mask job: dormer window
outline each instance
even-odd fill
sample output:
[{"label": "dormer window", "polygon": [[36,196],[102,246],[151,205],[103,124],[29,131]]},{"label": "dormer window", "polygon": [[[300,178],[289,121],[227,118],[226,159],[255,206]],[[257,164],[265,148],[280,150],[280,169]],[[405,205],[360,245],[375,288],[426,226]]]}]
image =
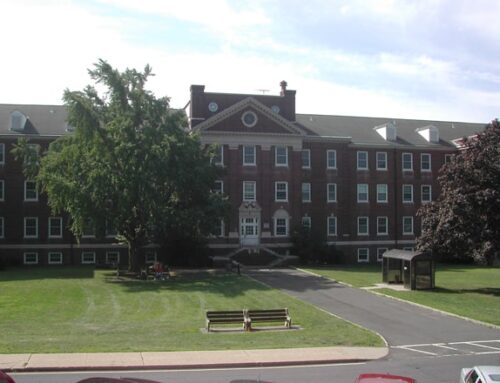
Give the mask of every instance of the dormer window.
[{"label": "dormer window", "polygon": [[18,111],[15,111],[11,113],[10,126],[10,130],[12,131],[23,132],[26,124],[27,118],[25,115]]},{"label": "dormer window", "polygon": [[396,141],[397,137],[396,128],[395,123],[390,122],[385,124],[377,126],[374,129],[384,140],[389,141]]},{"label": "dormer window", "polygon": [[427,142],[438,143],[439,143],[439,131],[436,126],[430,125],[416,130]]}]

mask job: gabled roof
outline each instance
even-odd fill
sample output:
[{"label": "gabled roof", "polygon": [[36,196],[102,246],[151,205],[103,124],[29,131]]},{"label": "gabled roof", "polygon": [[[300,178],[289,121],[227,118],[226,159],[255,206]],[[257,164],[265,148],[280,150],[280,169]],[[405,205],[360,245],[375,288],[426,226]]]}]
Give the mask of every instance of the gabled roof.
[{"label": "gabled roof", "polygon": [[[65,106],[61,105],[28,105],[0,104],[0,135],[31,136],[60,136],[67,133],[67,111]],[[11,113],[18,112],[26,117],[26,123],[22,131],[15,130],[11,130]]]},{"label": "gabled roof", "polygon": [[199,124],[194,127],[193,131],[206,131],[221,122],[249,107],[253,108],[267,117],[292,135],[298,135],[303,136],[307,134],[304,131],[291,122],[274,112],[269,108],[251,96],[240,101],[218,113]]}]

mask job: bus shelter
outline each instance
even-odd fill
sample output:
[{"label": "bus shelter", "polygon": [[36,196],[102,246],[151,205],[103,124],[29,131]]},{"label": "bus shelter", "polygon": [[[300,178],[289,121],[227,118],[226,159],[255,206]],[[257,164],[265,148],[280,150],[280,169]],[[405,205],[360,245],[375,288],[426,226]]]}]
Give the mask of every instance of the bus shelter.
[{"label": "bus shelter", "polygon": [[435,264],[433,258],[430,253],[395,249],[388,251],[383,254],[383,283],[394,283],[403,284],[405,288],[412,290],[431,289],[435,287]]}]

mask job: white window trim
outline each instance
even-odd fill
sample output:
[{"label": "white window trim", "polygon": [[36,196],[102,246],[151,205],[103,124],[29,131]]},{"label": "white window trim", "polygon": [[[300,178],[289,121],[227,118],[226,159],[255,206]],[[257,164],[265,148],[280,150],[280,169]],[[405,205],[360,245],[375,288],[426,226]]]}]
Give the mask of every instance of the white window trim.
[{"label": "white window trim", "polygon": [[[337,169],[337,158],[336,154],[337,154],[336,150],[327,150],[327,155],[326,159],[327,163],[327,169]],[[334,161],[335,165],[334,166],[330,166],[329,160],[330,156],[330,153],[333,153]]]},{"label": "white window trim", "polygon": [[[274,236],[277,237],[288,237],[289,235],[289,218],[281,217],[275,217],[273,218],[274,222]],[[277,222],[280,218],[281,219],[285,220],[285,226],[286,234],[277,234]]]},{"label": "white window trim", "polygon": [[[432,185],[428,184],[424,184],[426,185],[421,185],[421,203],[428,203],[432,202]],[[429,200],[424,200],[423,197],[424,196],[423,189],[426,187],[430,188],[429,189]]]},{"label": "white window trim", "polygon": [[[357,184],[357,202],[360,203],[369,203],[369,184]],[[361,200],[360,197],[360,188],[362,185],[366,185],[366,200]]]},{"label": "white window trim", "polygon": [[[51,238],[62,238],[63,236],[63,230],[62,221],[62,217],[49,217],[48,220],[48,237]],[[60,223],[60,234],[58,235],[52,235],[51,232],[52,226],[51,221],[54,219],[58,219]]]},{"label": "white window trim", "polygon": [[[387,171],[388,169],[388,165],[387,161],[388,155],[387,157],[387,152],[376,152],[376,170],[383,171]],[[379,167],[378,158],[379,154],[383,154],[385,158],[385,167]]]},{"label": "white window trim", "polygon": [[5,182],[2,178],[2,180],[0,180],[0,201],[5,201]]},{"label": "white window trim", "polygon": [[[36,184],[35,181],[25,180],[24,183],[24,201],[31,202],[37,202],[38,200],[38,192],[36,188]],[[35,185],[35,189],[36,197],[34,198],[27,198],[27,183],[29,182],[34,183]]]},{"label": "white window trim", "polygon": [[453,157],[454,155],[450,153],[444,155],[444,164],[449,163],[453,160]]},{"label": "white window trim", "polygon": [[[48,264],[53,265],[58,264],[62,264],[63,262],[63,256],[62,252],[48,252],[48,256],[47,254],[48,260]],[[59,261],[52,261],[50,256],[54,254],[58,254],[59,256]]]},{"label": "white window trim", "polygon": [[[357,161],[357,170],[368,170],[369,168],[369,164],[368,151],[357,151],[356,157]],[[366,155],[366,167],[360,167],[359,164],[359,156],[361,153],[365,153]]]},{"label": "white window trim", "polygon": [[[401,159],[402,157],[401,167],[403,172],[409,172],[413,171],[413,153],[405,152],[403,153]],[[405,155],[409,155],[410,157],[410,167],[409,169],[405,169],[404,166],[405,162],[404,159]]]},{"label": "white window trim", "polygon": [[4,165],[5,163],[5,156],[6,158],[5,151],[5,145],[4,143],[0,143],[0,165]]},{"label": "white window trim", "polygon": [[[421,153],[420,157],[421,163],[421,172],[432,172],[432,157],[430,153]],[[428,156],[429,158],[429,169],[424,169],[423,166],[423,160],[424,156]]]},{"label": "white window trim", "polygon": [[[284,181],[276,181],[275,184],[275,202],[288,202],[288,182]],[[284,184],[285,186],[286,199],[278,199],[278,184]]]},{"label": "white window trim", "polygon": [[[388,235],[388,223],[389,225],[388,217],[386,216],[377,216],[377,235],[380,236],[384,236]],[[379,219],[385,219],[385,232],[379,232]]]},{"label": "white window trim", "polygon": [[[376,187],[376,193],[377,203],[388,203],[388,184],[377,184]],[[379,186],[385,186],[385,200],[383,200],[379,199]]]},{"label": "white window trim", "polygon": [[224,165],[224,154],[223,145],[217,145],[217,150],[220,150],[220,162],[216,162],[215,157],[214,160],[214,165],[223,167]]},{"label": "white window trim", "polygon": [[[215,184],[219,184],[221,185],[220,190],[220,195],[221,194],[225,193],[224,192],[224,184],[223,180],[217,180],[216,179]],[[216,189],[213,190],[217,193],[219,193]]]},{"label": "white window trim", "polygon": [[[337,217],[335,216],[331,216],[327,217],[327,236],[337,236]],[[330,219],[333,219],[335,222],[335,232],[333,233],[330,232],[330,227],[329,222],[330,224]]]},{"label": "white window trim", "polygon": [[[242,154],[243,158],[242,159],[243,166],[256,166],[256,156],[257,152],[256,147],[255,145],[243,145],[242,150]],[[245,152],[245,148],[253,148],[253,162],[246,162],[245,159],[246,159]]]},{"label": "white window trim", "polygon": [[[328,183],[327,186],[327,202],[329,203],[333,203],[337,202],[337,184],[335,183]],[[334,185],[335,195],[335,199],[330,199],[330,195],[329,190],[331,185]]]},{"label": "white window trim", "polygon": [[[369,234],[369,217],[367,216],[361,216],[357,217],[357,235],[360,236],[368,236]],[[366,233],[360,233],[360,219],[366,219],[366,220],[367,226],[366,224],[367,229]]]},{"label": "white window trim", "polygon": [[[156,251],[147,251],[145,254],[145,264],[152,264],[157,261],[157,255]],[[152,260],[148,260],[148,254],[150,254],[151,252],[154,256],[154,259]]]},{"label": "white window trim", "polygon": [[[247,202],[252,202],[256,201],[256,181],[243,181],[242,187],[243,185],[242,197],[242,201]],[[245,185],[246,183],[251,184],[253,184],[253,199],[251,199],[245,198]]]},{"label": "white window trim", "polygon": [[[307,182],[303,183],[302,183],[301,187],[302,201],[304,203],[310,203],[312,199],[312,195],[311,183]],[[306,199],[304,199],[304,188],[303,190],[304,185],[308,185],[308,198]]]},{"label": "white window trim", "polygon": [[[24,217],[24,238],[38,238],[38,217]],[[36,227],[35,225],[36,233],[35,235],[27,235],[26,232],[27,227],[26,224],[28,219],[34,219],[35,221]]]},{"label": "white window trim", "polygon": [[[283,146],[279,145],[281,146],[275,146],[275,166],[278,167],[288,167],[288,148],[287,146]],[[283,148],[285,149],[286,157],[285,155],[286,163],[282,164],[279,164],[278,161],[278,148]]]},{"label": "white window trim", "polygon": [[95,238],[96,236],[96,229],[95,225],[92,221],[90,222],[92,225],[93,233],[91,234],[84,234],[82,231],[82,235],[81,238]]},{"label": "white window trim", "polygon": [[[403,216],[402,219],[402,235],[414,235],[414,217],[412,216]],[[409,232],[405,231],[405,219],[408,219],[408,217],[411,221],[411,232]]]},{"label": "white window trim", "polygon": [[[413,185],[411,184],[403,184],[402,187],[402,203],[407,204],[413,203],[414,201],[414,194]],[[404,190],[406,186],[409,186],[411,190],[411,200],[409,201],[405,201],[405,195]]]},{"label": "white window trim", "polygon": [[306,166],[305,167],[302,160],[302,156],[303,154],[301,152],[302,169],[310,169],[311,167],[311,150],[309,149],[302,149],[302,152],[307,152],[308,161],[308,165]]},{"label": "white window trim", "polygon": [[5,236],[5,222],[4,217],[0,217],[0,238],[4,238]]},{"label": "white window trim", "polygon": [[[301,224],[303,227],[307,227],[307,228],[311,229],[312,225],[311,217],[309,216],[303,216],[301,220]],[[308,223],[306,226],[304,223],[306,220]]]},{"label": "white window trim", "polygon": [[[360,263],[368,263],[369,261],[369,248],[358,248],[357,251],[357,262]],[[362,250],[366,250],[366,259],[360,259],[360,251]]]},{"label": "white window trim", "polygon": [[[96,262],[96,256],[95,252],[85,251],[81,253],[81,264],[95,264]],[[89,255],[87,254],[92,254],[93,259],[92,261],[88,261],[84,260],[85,255]]]},{"label": "white window trim", "polygon": [[[28,265],[34,265],[39,263],[39,259],[38,254],[37,252],[24,252],[23,255],[23,264]],[[30,255],[35,255],[35,261],[27,261],[27,256]]]},{"label": "white window trim", "polygon": [[115,262],[110,262],[109,257],[110,254],[117,254],[117,259],[116,263],[119,264],[120,262],[120,252],[118,251],[107,251],[106,254],[106,259],[105,257],[106,264],[111,264]]},{"label": "white window trim", "polygon": [[389,250],[387,249],[389,248],[377,248],[377,262],[382,262],[383,258],[383,253],[384,253]]}]

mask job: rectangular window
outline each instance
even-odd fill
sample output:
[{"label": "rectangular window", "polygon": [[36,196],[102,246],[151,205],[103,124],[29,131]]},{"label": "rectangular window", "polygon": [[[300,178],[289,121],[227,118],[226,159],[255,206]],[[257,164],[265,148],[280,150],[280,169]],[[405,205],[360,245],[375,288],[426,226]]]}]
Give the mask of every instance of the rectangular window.
[{"label": "rectangular window", "polygon": [[424,203],[431,202],[432,200],[432,192],[431,185],[422,185],[421,188],[421,202]]},{"label": "rectangular window", "polygon": [[368,235],[369,233],[369,222],[368,217],[364,216],[357,218],[358,230],[358,235]]},{"label": "rectangular window", "polygon": [[377,152],[376,155],[376,166],[377,170],[387,170],[387,153],[385,152]]},{"label": "rectangular window", "polygon": [[368,202],[369,201],[368,188],[368,184],[357,184],[357,202],[360,203]]},{"label": "rectangular window", "polygon": [[214,184],[213,193],[223,194],[224,190],[223,185],[223,181],[221,180],[216,180]]},{"label": "rectangular window", "polygon": [[387,235],[388,233],[388,218],[386,217],[377,217],[377,235]]},{"label": "rectangular window", "polygon": [[106,220],[105,223],[106,237],[111,238],[115,238],[117,235],[118,234],[116,228],[111,220]]},{"label": "rectangular window", "polygon": [[147,251],[145,254],[145,263],[148,264],[153,264],[157,259],[156,252],[154,251]]},{"label": "rectangular window", "polygon": [[222,219],[214,221],[213,229],[211,232],[212,235],[216,237],[223,237],[225,232],[224,222]]},{"label": "rectangular window", "polygon": [[4,180],[0,180],[0,201],[4,201],[5,199],[5,184]]},{"label": "rectangular window", "polygon": [[60,252],[49,252],[48,255],[48,263],[51,264],[62,264],[62,253]]},{"label": "rectangular window", "polygon": [[402,202],[405,203],[413,203],[413,185],[409,184],[405,184],[403,185],[402,186]]},{"label": "rectangular window", "polygon": [[288,166],[288,148],[285,146],[276,146],[275,149],[275,165],[278,166]]},{"label": "rectangular window", "polygon": [[310,150],[308,149],[303,149],[301,153],[302,161],[302,168],[304,169],[308,169],[311,167],[310,154]]},{"label": "rectangular window", "polygon": [[221,145],[216,145],[214,151],[214,155],[212,159],[213,164],[217,165],[218,166],[222,166],[224,165],[223,150],[223,146]]},{"label": "rectangular window", "polygon": [[403,247],[403,250],[408,251],[414,251],[414,248],[412,247]]},{"label": "rectangular window", "polygon": [[357,169],[360,170],[367,170],[368,168],[368,152],[364,151],[357,151]]},{"label": "rectangular window", "polygon": [[358,263],[362,263],[369,262],[369,249],[367,248],[358,248],[357,251],[357,259]]},{"label": "rectangular window", "polygon": [[37,264],[38,264],[38,253],[36,252],[25,252],[23,255],[24,260],[24,264],[28,265]]},{"label": "rectangular window", "polygon": [[453,154],[445,154],[444,159],[445,159],[445,163],[449,163],[451,162],[453,158]]},{"label": "rectangular window", "polygon": [[24,238],[37,238],[38,236],[38,218],[36,217],[24,217]]},{"label": "rectangular window", "polygon": [[431,154],[427,153],[421,153],[421,171],[426,172],[432,171],[431,170]]},{"label": "rectangular window", "polygon": [[95,252],[82,252],[81,255],[81,263],[84,264],[94,264],[96,263],[96,259]]},{"label": "rectangular window", "polygon": [[256,201],[256,182],[254,181],[243,181],[243,201]]},{"label": "rectangular window", "polygon": [[307,216],[303,216],[301,222],[303,227],[308,228],[306,229],[311,229],[311,217]]},{"label": "rectangular window", "polygon": [[256,165],[256,147],[254,146],[243,146],[243,165],[246,166],[252,166]]},{"label": "rectangular window", "polygon": [[284,218],[276,218],[275,221],[275,236],[287,236],[288,234],[288,219]]},{"label": "rectangular window", "polygon": [[5,147],[4,143],[0,143],[0,165],[4,165],[5,163]]},{"label": "rectangular window", "polygon": [[4,217],[0,217],[0,238],[4,238],[5,235],[4,230]]},{"label": "rectangular window", "polygon": [[287,202],[288,200],[288,183],[286,182],[275,182],[275,201],[280,202]]},{"label": "rectangular window", "polygon": [[402,218],[403,222],[403,235],[412,235],[413,233],[413,217],[411,216],[405,216]]},{"label": "rectangular window", "polygon": [[327,168],[330,169],[335,169],[337,168],[336,161],[336,150],[327,150]]},{"label": "rectangular window", "polygon": [[24,200],[27,201],[38,201],[38,195],[35,181],[25,181],[24,186]]},{"label": "rectangular window", "polygon": [[86,219],[83,226],[82,234],[82,238],[91,238],[95,237],[95,226],[92,220],[90,219]]},{"label": "rectangular window", "polygon": [[405,171],[412,171],[413,169],[413,158],[412,153],[402,153],[402,170]]},{"label": "rectangular window", "polygon": [[377,261],[380,262],[383,260],[383,255],[387,250],[388,252],[388,248],[377,248]]},{"label": "rectangular window", "polygon": [[49,225],[49,238],[62,238],[62,218],[60,217],[49,217],[48,221]]},{"label": "rectangular window", "polygon": [[106,264],[112,264],[116,265],[119,264],[120,260],[120,253],[117,251],[109,251],[107,252],[106,253]]},{"label": "rectangular window", "polygon": [[337,200],[337,191],[336,184],[334,183],[328,183],[327,186],[327,202],[336,202]]},{"label": "rectangular window", "polygon": [[337,217],[331,216],[329,217],[327,217],[327,235],[332,236],[336,236],[337,234]]},{"label": "rectangular window", "polygon": [[388,185],[386,184],[377,184],[377,202],[380,203],[387,203],[388,201]]},{"label": "rectangular window", "polygon": [[311,184],[309,183],[302,183],[302,202],[311,202]]}]

